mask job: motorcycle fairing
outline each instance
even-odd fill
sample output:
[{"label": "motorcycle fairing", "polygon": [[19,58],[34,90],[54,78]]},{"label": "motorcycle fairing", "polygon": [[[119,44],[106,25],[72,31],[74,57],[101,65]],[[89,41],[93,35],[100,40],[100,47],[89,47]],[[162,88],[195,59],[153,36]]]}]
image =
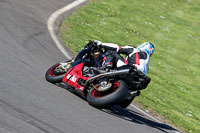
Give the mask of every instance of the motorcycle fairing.
[{"label": "motorcycle fairing", "polygon": [[82,70],[84,66],[84,63],[81,63],[69,69],[65,75],[62,81],[63,82],[73,87],[78,90],[83,91],[84,91],[85,88],[79,84],[78,83],[79,79],[86,80],[90,78],[91,77],[84,77],[82,73]]}]

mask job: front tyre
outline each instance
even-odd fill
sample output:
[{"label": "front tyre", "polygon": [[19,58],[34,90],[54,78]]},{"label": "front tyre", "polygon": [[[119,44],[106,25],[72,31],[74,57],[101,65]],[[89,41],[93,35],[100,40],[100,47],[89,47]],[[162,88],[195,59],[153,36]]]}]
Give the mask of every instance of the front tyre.
[{"label": "front tyre", "polygon": [[109,93],[101,92],[100,92],[95,89],[94,88],[89,91],[91,92],[88,92],[87,96],[87,100],[89,104],[97,108],[106,108],[114,105],[119,103],[124,100],[124,97],[125,99],[128,93],[128,88],[127,84],[123,81],[122,80],[118,80],[113,83],[112,88],[110,88]]},{"label": "front tyre", "polygon": [[[60,63],[58,63],[50,67],[47,71],[45,75],[46,80],[49,82],[53,83],[57,83],[61,82],[64,77],[66,73],[66,70],[62,69],[61,70]],[[69,63],[69,66],[67,67],[71,67],[71,60],[68,60],[63,62]]]}]

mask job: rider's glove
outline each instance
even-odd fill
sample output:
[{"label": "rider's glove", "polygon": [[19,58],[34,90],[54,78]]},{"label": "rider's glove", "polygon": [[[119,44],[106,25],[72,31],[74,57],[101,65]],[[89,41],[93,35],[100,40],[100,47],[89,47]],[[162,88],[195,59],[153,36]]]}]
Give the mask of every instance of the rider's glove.
[{"label": "rider's glove", "polygon": [[91,41],[90,39],[89,43],[85,46],[85,48],[90,50],[91,49],[95,47],[96,48],[101,46],[102,42],[97,40]]},{"label": "rider's glove", "polygon": [[88,52],[90,50],[90,46],[88,45],[86,45],[85,48]]}]

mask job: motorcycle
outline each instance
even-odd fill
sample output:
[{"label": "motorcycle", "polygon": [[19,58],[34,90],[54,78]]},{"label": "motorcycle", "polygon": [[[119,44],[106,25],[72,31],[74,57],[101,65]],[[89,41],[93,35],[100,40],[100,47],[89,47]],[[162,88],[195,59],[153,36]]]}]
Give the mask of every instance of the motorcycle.
[{"label": "motorcycle", "polygon": [[[118,105],[124,108],[128,107],[134,99],[135,97],[140,95],[140,90],[145,89],[150,80],[151,79],[139,71],[133,66],[126,65],[119,68],[116,68],[105,71],[102,71],[88,64],[88,62],[91,62],[91,56],[86,56],[83,62],[77,65],[73,66],[74,60],[68,60],[60,62],[50,67],[47,71],[45,76],[47,81],[54,83],[61,83],[74,90],[86,98],[89,104],[95,107],[100,109],[102,108],[106,108],[110,107],[114,105]],[[62,63],[66,64],[63,69]]]}]

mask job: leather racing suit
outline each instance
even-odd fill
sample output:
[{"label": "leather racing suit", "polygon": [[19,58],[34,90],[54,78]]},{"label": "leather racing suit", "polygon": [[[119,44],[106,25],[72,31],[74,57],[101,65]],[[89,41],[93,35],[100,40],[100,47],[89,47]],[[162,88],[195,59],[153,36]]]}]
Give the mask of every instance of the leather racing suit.
[{"label": "leather racing suit", "polygon": [[143,49],[142,46],[144,45],[153,44],[149,43],[146,42],[141,45],[140,44],[138,48],[131,46],[126,46],[122,47],[116,44],[112,43],[102,43],[99,41],[95,41],[100,45],[107,50],[111,50],[116,52],[120,54],[125,54],[126,56],[126,60],[123,60],[123,58],[119,56],[115,55],[117,54],[112,54],[113,57],[116,58],[116,66],[119,67],[125,65],[133,65],[144,74],[146,75],[148,71],[148,67],[150,59],[150,57],[152,54],[154,50],[154,47],[150,47],[153,49],[147,48],[148,49]]}]

